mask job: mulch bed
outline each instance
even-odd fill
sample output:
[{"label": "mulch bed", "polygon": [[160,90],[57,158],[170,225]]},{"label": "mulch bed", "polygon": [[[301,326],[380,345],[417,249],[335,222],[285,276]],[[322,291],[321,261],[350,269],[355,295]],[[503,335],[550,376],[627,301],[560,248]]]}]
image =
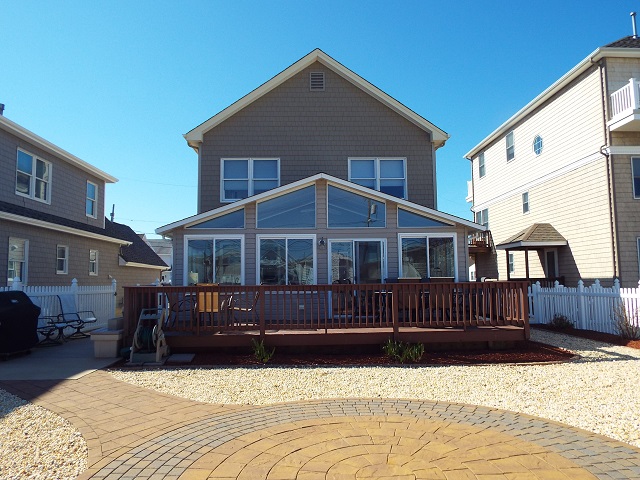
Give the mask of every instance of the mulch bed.
[{"label": "mulch bed", "polygon": [[[497,364],[528,364],[566,362],[576,357],[564,349],[530,341],[515,348],[500,350],[456,350],[426,351],[418,364],[407,363],[406,365],[474,365]],[[330,351],[318,349],[300,349],[293,351],[281,348],[277,350],[267,365],[306,366],[387,366],[398,365],[398,361],[385,355],[378,345],[368,347],[350,347],[349,351]],[[167,363],[166,366],[256,366],[263,365],[253,355],[250,348],[196,353],[193,361],[186,363]],[[531,325],[535,329],[544,329],[593,340],[640,349],[640,340],[624,340],[620,336],[592,331],[575,329],[565,329],[561,330],[543,325]],[[119,366],[126,365],[124,361]]]}]

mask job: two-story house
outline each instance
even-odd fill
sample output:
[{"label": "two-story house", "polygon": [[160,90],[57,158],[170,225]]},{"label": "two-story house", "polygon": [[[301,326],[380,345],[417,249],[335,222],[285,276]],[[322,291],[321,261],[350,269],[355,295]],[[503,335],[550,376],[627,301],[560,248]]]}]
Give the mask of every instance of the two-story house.
[{"label": "two-story house", "polygon": [[464,156],[471,161],[472,179],[469,183],[468,197],[477,222],[489,227],[495,249],[475,255],[477,275],[502,278],[561,278],[569,285],[575,285],[580,278],[589,281],[597,279],[609,284],[617,277],[624,286],[637,286],[640,273],[640,38],[627,37],[597,49],[491,133]]},{"label": "two-story house", "polygon": [[172,237],[174,244],[173,285],[203,283],[270,284],[321,284],[337,282],[378,283],[397,277],[467,280],[468,264],[467,236],[483,226],[436,210],[436,150],[444,145],[449,135],[320,50],[316,49],[241,99],[184,135],[187,142],[198,154],[198,214],[156,229],[156,233]]},{"label": "two-story house", "polygon": [[[26,285],[70,285],[73,278],[77,279],[80,285],[109,285],[114,277],[120,286],[141,283],[151,283],[161,277],[161,272],[168,267],[144,241],[127,226],[110,221],[104,217],[105,184],[117,181],[114,177],[100,170],[5,117],[0,114],[0,266],[7,274],[3,283],[9,286],[17,276]],[[118,304],[122,305],[122,289],[118,288]]]}]

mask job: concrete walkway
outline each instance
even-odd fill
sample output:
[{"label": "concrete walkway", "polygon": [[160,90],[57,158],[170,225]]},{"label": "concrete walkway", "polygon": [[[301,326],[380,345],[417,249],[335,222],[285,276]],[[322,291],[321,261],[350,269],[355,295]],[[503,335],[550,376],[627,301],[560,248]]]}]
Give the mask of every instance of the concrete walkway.
[{"label": "concrete walkway", "polygon": [[[616,441],[547,420],[489,408],[436,402],[389,399],[339,399],[328,401],[310,401],[257,407],[203,404],[151,391],[115,380],[108,372],[97,370],[69,379],[5,379],[0,381],[0,388],[53,411],[68,420],[82,433],[89,446],[88,470],[79,479],[252,479],[284,480],[347,479],[549,479],[640,478],[640,450]],[[78,368],[84,373],[92,368]]]}]

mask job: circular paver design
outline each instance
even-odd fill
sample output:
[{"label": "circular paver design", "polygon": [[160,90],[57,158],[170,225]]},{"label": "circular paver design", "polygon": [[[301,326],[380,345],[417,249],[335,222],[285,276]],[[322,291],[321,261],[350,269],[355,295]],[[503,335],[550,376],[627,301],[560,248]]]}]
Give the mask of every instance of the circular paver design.
[{"label": "circular paver design", "polygon": [[614,440],[534,417],[483,407],[438,402],[376,399],[341,399],[330,401],[316,401],[248,408],[200,420],[157,437],[112,459],[92,478],[237,479],[299,480],[406,479],[555,479],[640,478],[640,450]]}]

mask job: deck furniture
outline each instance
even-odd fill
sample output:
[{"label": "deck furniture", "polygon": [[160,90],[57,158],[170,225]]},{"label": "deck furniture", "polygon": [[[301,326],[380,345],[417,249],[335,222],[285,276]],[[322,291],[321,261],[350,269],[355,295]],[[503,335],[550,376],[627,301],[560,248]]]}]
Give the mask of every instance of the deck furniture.
[{"label": "deck furniture", "polygon": [[88,324],[92,324],[97,322],[97,318],[92,310],[79,311],[77,307],[74,294],[57,294],[60,306],[60,311],[55,322],[56,325],[64,325],[61,331],[59,326],[58,328],[61,336],[64,329],[68,327],[76,330],[70,335],[65,337],[71,339],[80,338],[86,338],[90,335],[82,331]]}]

